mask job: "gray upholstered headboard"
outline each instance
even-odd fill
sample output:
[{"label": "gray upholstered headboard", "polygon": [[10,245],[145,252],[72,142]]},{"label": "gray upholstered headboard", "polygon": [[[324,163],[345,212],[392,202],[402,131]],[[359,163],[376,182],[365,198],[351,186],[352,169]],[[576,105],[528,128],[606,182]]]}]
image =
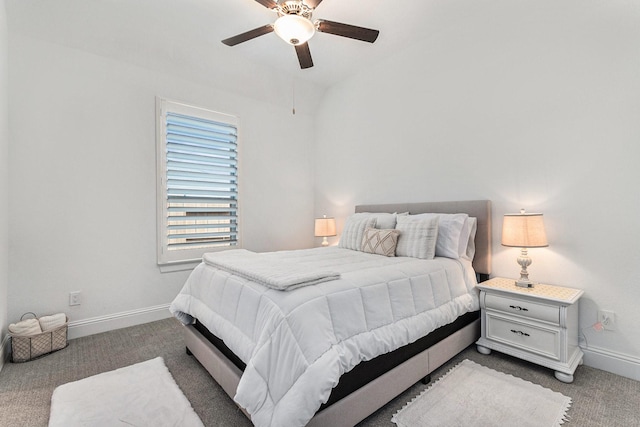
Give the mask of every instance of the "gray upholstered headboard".
[{"label": "gray upholstered headboard", "polygon": [[354,212],[387,212],[391,213],[396,212],[400,213],[407,212],[411,214],[428,213],[466,213],[470,216],[477,218],[477,231],[475,240],[476,250],[475,256],[473,262],[473,267],[477,273],[489,275],[491,272],[491,247],[492,243],[491,238],[491,202],[488,200],[475,200],[469,201],[430,202],[386,204],[357,205]]}]

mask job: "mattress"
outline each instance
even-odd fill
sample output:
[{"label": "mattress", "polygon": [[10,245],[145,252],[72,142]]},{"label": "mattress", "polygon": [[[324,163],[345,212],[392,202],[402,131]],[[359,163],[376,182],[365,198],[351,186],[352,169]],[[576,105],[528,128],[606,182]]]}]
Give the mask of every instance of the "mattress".
[{"label": "mattress", "polygon": [[258,426],[305,425],[323,403],[327,401],[340,376],[360,363],[404,346],[453,321],[461,315],[478,309],[475,275],[469,261],[444,258],[426,260],[404,257],[385,257],[333,247],[262,254],[277,260],[285,260],[314,268],[330,268],[340,273],[338,279],[285,292],[275,290],[203,263],[194,270],[171,306],[171,311],[186,324],[196,318],[210,331],[221,339],[246,366],[234,398],[251,416],[252,421]]}]

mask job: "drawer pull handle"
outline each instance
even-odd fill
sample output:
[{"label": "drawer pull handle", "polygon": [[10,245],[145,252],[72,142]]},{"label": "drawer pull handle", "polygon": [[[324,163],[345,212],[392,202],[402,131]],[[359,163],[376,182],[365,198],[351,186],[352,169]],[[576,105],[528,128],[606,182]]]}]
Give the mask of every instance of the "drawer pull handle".
[{"label": "drawer pull handle", "polygon": [[522,311],[528,311],[528,309],[523,307],[511,305],[509,307],[515,310]]},{"label": "drawer pull handle", "polygon": [[525,336],[526,337],[530,336],[529,334],[521,331],[513,330],[512,328],[511,332],[521,336]]}]

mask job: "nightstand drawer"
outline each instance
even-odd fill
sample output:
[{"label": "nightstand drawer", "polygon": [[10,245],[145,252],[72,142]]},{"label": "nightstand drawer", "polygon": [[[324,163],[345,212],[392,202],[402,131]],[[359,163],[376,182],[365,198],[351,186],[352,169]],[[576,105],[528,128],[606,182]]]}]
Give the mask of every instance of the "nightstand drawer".
[{"label": "nightstand drawer", "polygon": [[506,297],[493,294],[486,294],[485,299],[486,308],[500,311],[511,314],[523,316],[529,318],[549,322],[559,326],[560,316],[560,310],[558,306],[554,306],[532,302],[520,299]]},{"label": "nightstand drawer", "polygon": [[523,323],[511,318],[504,317],[487,312],[486,338],[492,340],[516,347],[531,353],[535,353],[553,359],[560,360],[560,331],[552,328],[547,328],[530,323]]}]

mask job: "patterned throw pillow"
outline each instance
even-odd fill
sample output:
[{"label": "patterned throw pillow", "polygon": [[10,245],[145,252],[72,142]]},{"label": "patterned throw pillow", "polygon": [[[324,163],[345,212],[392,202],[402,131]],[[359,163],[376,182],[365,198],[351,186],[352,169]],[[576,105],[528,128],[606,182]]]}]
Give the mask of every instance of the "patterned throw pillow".
[{"label": "patterned throw pillow", "polygon": [[400,231],[393,229],[383,229],[367,228],[364,233],[362,244],[362,251],[369,253],[382,255],[390,257],[395,256],[395,251]]}]

